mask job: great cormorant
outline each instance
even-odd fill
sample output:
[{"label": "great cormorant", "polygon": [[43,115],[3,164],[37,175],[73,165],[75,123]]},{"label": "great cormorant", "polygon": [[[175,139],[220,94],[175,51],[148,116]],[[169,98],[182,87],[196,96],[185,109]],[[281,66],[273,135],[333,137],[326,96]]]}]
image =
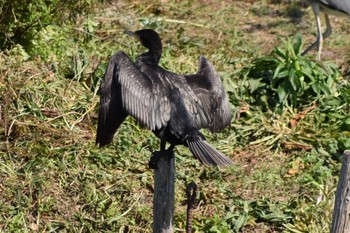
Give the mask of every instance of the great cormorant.
[{"label": "great cormorant", "polygon": [[[141,124],[151,130],[161,141],[160,150],[164,152],[172,152],[175,146],[180,144],[188,146],[193,155],[202,163],[208,165],[226,166],[232,164],[232,160],[228,158],[205,141],[205,137],[198,129],[206,128],[215,133],[229,125],[232,117],[229,102],[221,81],[212,64],[202,56],[199,59],[199,69],[196,74],[188,75],[176,74],[166,70],[158,65],[162,52],[162,44],[159,35],[150,28],[133,32],[125,32],[136,37],[148,51],[138,56],[135,63],[122,51],[115,53],[110,60],[100,87],[100,101],[96,141],[101,147],[110,144],[116,131],[128,115],[132,116]],[[166,142],[171,144],[166,151]]]}]

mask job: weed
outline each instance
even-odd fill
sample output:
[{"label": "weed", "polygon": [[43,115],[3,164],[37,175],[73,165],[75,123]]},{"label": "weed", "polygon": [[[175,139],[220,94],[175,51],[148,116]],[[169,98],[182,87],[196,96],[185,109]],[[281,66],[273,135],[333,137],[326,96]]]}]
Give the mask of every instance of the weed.
[{"label": "weed", "polygon": [[317,63],[309,60],[305,57],[301,56],[302,46],[301,35],[296,37],[294,44],[291,40],[284,41],[284,49],[276,47],[269,56],[256,59],[252,63],[252,67],[248,67],[242,70],[242,78],[247,80],[249,90],[255,103],[266,108],[279,109],[279,114],[286,106],[290,106],[296,108],[314,101],[331,96],[337,95],[336,83],[340,75],[335,66],[331,64],[322,63]]}]

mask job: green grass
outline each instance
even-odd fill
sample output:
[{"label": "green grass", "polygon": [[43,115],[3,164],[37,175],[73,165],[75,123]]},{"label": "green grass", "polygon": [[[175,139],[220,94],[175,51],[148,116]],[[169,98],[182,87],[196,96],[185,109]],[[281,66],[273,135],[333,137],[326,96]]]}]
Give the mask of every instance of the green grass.
[{"label": "green grass", "polygon": [[[120,1],[113,3],[95,4],[95,9],[89,14],[79,16],[74,24],[68,23],[63,26],[50,25],[42,29],[35,37],[29,50],[19,45],[0,53],[0,126],[0,174],[0,232],[152,232],[153,171],[147,167],[151,152],[159,148],[159,141],[152,133],[141,128],[131,117],[118,130],[112,145],[102,149],[97,148],[94,142],[97,121],[99,81],[102,77],[109,57],[118,50],[123,50],[133,59],[145,49],[122,32],[148,27],[158,30],[165,48],[160,65],[176,73],[194,73],[197,69],[199,55],[204,55],[214,64],[226,86],[235,116],[230,127],[215,135],[203,131],[210,143],[235,161],[235,165],[227,169],[221,169],[201,166],[185,147],[178,146],[176,151],[175,231],[184,232],[186,219],[185,190],[187,184],[194,180],[199,187],[196,207],[193,213],[193,227],[196,232],[329,232],[334,201],[334,195],[340,168],[340,157],[344,149],[350,149],[350,123],[349,114],[350,91],[349,76],[350,53],[345,20],[331,18],[335,33],[324,43],[324,63],[314,62],[316,52],[304,58],[290,56],[295,60],[304,62],[303,69],[310,69],[322,77],[331,69],[337,89],[328,95],[314,89],[305,96],[304,89],[298,89],[297,102],[281,101],[278,111],[270,106],[268,102],[258,103],[257,96],[263,101],[276,89],[273,85],[262,86],[259,93],[252,92],[256,73],[272,80],[271,67],[259,62],[264,59],[270,59],[276,46],[288,56],[296,34],[300,33],[306,45],[315,39],[314,19],[311,11],[299,2],[289,4],[285,1],[167,1],[163,2],[145,1]],[[292,70],[297,68],[279,59],[277,64]],[[310,87],[315,84],[305,80],[301,87]],[[290,123],[297,118],[295,127]]]}]

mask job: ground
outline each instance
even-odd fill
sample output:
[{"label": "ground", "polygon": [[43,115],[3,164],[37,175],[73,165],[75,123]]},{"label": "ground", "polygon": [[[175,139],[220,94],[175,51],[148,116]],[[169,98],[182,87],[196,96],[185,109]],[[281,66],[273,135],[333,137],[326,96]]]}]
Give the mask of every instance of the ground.
[{"label": "ground", "polygon": [[[160,63],[163,67],[177,73],[196,73],[199,55],[203,55],[211,61],[220,75],[229,94],[235,117],[229,127],[217,135],[203,131],[211,144],[234,160],[235,165],[225,169],[201,166],[192,156],[187,148],[180,146],[175,150],[176,158],[175,228],[177,232],[185,232],[186,204],[185,188],[192,180],[198,184],[199,190],[193,216],[193,232],[329,232],[342,151],[350,135],[345,115],[341,109],[349,109],[349,103],[331,111],[319,102],[314,106],[312,101],[297,108],[285,108],[282,113],[264,109],[254,102],[245,84],[244,68],[250,68],[254,59],[269,56],[276,46],[282,47],[285,40],[301,35],[305,47],[316,39],[315,19],[307,2],[275,0],[267,1],[122,1],[96,3],[93,11],[76,19],[75,23],[59,27],[55,24],[45,27],[38,35],[34,49],[30,52],[19,46],[0,54],[0,124],[5,126],[0,132],[0,231],[7,232],[152,232],[153,171],[147,167],[151,152],[159,148],[159,140],[130,117],[117,132],[112,145],[101,149],[95,146],[95,139],[99,100],[98,87],[109,57],[118,50],[123,50],[133,59],[144,49],[122,31],[149,28],[159,31],[165,49]],[[345,83],[349,78],[350,52],[349,21],[331,16],[333,34],[325,40],[321,65],[327,66],[331,62],[339,67],[340,79]],[[311,61],[315,60],[316,52],[312,51],[307,58]],[[344,86],[344,96],[349,95],[349,86]]]}]

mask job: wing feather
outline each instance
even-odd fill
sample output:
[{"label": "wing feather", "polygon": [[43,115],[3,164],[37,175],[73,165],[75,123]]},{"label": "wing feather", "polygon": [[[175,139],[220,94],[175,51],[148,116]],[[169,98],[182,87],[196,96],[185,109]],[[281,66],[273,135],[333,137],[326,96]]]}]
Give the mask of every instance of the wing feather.
[{"label": "wing feather", "polygon": [[170,105],[169,100],[164,93],[160,91],[162,83],[156,81],[142,73],[138,67],[130,59],[124,52],[120,51],[113,55],[110,60],[101,84],[101,91],[99,113],[98,126],[96,138],[96,144],[103,146],[111,142],[114,134],[127,115],[131,115],[139,122],[151,130],[158,129],[166,125],[170,118]]},{"label": "wing feather", "polygon": [[127,116],[127,112],[124,111],[121,100],[122,92],[121,85],[116,82],[119,75],[117,68],[118,62],[113,56],[110,60],[100,87],[100,101],[99,110],[97,131],[96,138],[96,144],[100,144],[100,147],[107,145],[111,142],[116,131]]},{"label": "wing feather", "polygon": [[193,92],[194,92],[198,101],[195,105],[197,109],[197,114],[194,114],[196,123],[198,127],[203,128],[208,128],[210,131],[215,132],[221,130],[230,124],[232,117],[231,109],[228,97],[226,94],[219,76],[215,70],[212,64],[202,56],[201,56],[199,60],[199,70],[196,74],[190,75],[185,75],[186,80],[191,87]]},{"label": "wing feather", "polygon": [[[147,76],[143,73],[140,70],[129,58],[124,52],[121,57],[125,68],[120,69],[119,82],[121,85],[123,90],[122,101],[126,111],[142,124],[151,130],[158,129],[166,125],[169,120],[170,112],[165,112],[157,111],[159,105],[166,105],[169,101],[164,93],[160,91],[162,83],[154,79],[155,77]],[[159,101],[160,99],[164,99],[164,101]]]}]

